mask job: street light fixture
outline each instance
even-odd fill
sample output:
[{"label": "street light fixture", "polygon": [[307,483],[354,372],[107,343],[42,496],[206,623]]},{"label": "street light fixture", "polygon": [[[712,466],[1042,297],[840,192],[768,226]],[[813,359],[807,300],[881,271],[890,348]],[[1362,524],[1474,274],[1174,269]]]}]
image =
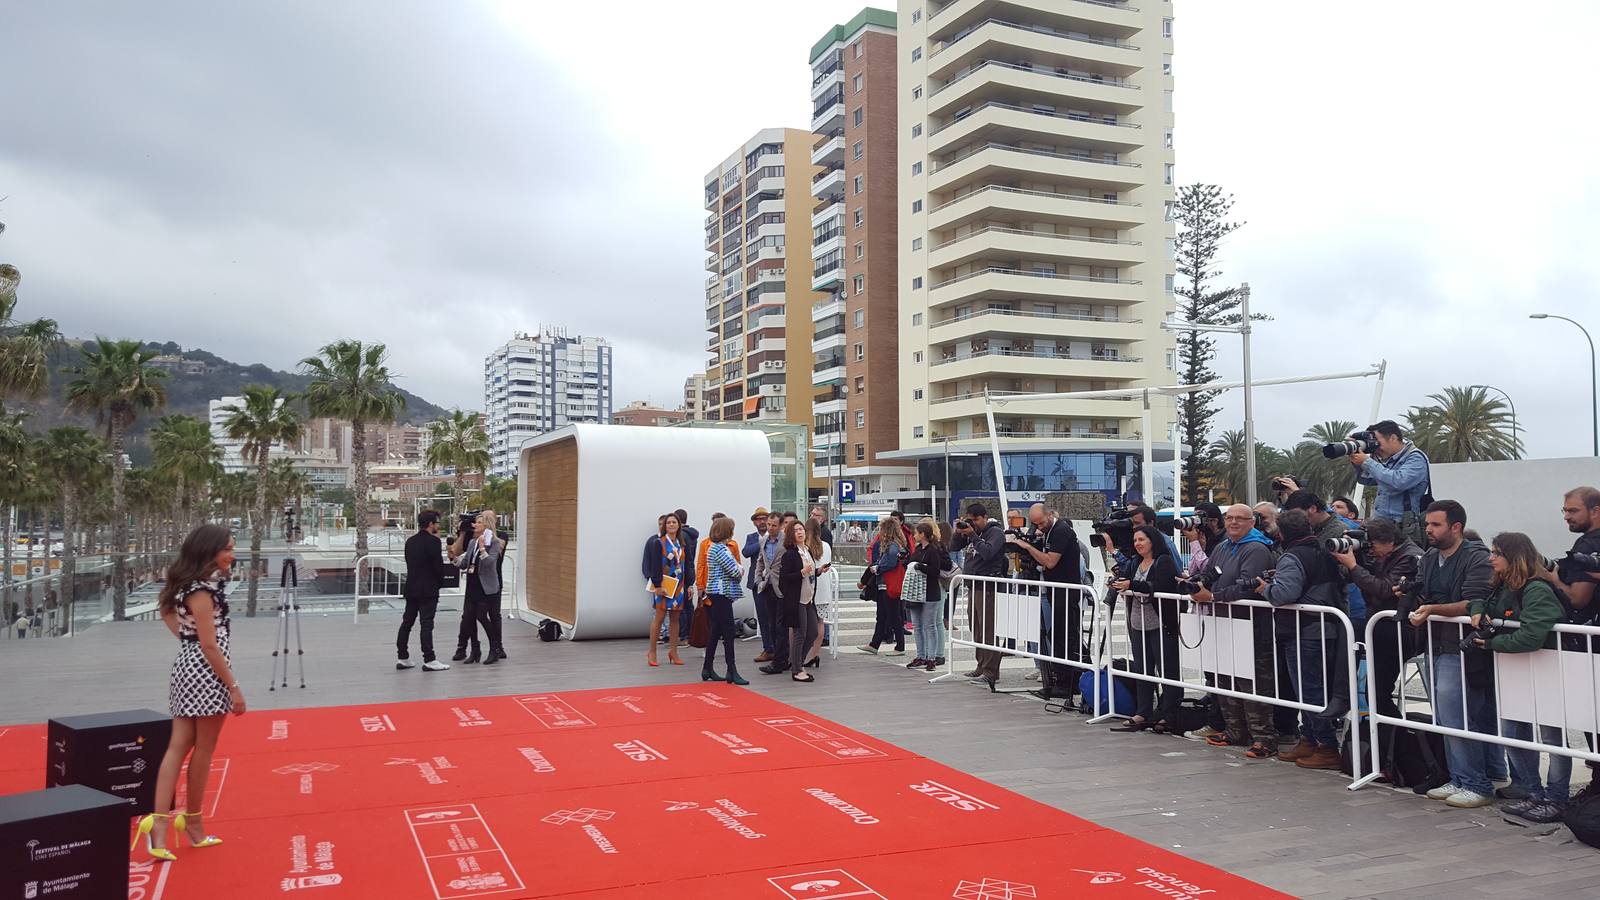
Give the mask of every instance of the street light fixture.
[{"label": "street light fixture", "polygon": [[1542,313],[1529,314],[1531,319],[1557,319],[1568,322],[1578,328],[1584,335],[1589,344],[1591,355],[1591,407],[1592,429],[1592,454],[1600,458],[1600,381],[1596,375],[1596,363],[1595,346],[1592,338],[1584,327],[1576,321],[1564,316]]},{"label": "street light fixture", "polygon": [[1469,386],[1469,388],[1491,390],[1496,391],[1504,397],[1510,409],[1512,420],[1512,424],[1514,443],[1520,448],[1520,443],[1518,435],[1518,423],[1514,403],[1507,392],[1495,386],[1484,384],[1475,384]]},{"label": "street light fixture", "polygon": [[[944,452],[944,463],[946,502],[946,519],[941,521],[954,521],[953,498],[953,492],[950,473],[950,460],[952,456],[959,458],[978,457],[979,453],[975,451],[957,451],[953,453],[950,448],[951,437],[943,436],[938,440],[942,441]],[[938,519],[938,509],[934,508],[935,518]],[[1004,476],[1000,473],[996,472],[998,478]]]}]

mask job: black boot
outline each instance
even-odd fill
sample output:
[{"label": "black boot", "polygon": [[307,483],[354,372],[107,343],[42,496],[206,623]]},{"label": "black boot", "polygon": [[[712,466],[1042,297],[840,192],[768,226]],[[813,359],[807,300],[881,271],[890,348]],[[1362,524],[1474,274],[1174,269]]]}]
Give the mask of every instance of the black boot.
[{"label": "black boot", "polygon": [[488,655],[483,661],[483,665],[489,665],[497,663],[500,659],[504,658],[502,653],[497,649],[491,648],[491,649]]},{"label": "black boot", "polygon": [[735,685],[748,685],[749,683],[746,679],[742,678],[734,667],[730,665],[727,670],[724,682]]},{"label": "black boot", "polygon": [[465,645],[458,645],[451,661],[460,662],[466,659],[467,653]]},{"label": "black boot", "polygon": [[479,645],[472,645],[470,654],[463,660],[464,664],[474,664],[480,662],[480,649]]}]

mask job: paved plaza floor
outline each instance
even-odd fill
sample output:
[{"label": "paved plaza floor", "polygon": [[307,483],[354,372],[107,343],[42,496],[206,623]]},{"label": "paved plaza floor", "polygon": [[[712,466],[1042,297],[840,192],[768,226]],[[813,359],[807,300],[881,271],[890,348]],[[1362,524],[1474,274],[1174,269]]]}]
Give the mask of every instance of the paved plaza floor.
[{"label": "paved plaza floor", "polygon": [[[1377,785],[1352,793],[1338,773],[1306,771],[1277,761],[1247,762],[1239,752],[1172,737],[1111,733],[1072,714],[1052,715],[1036,700],[959,683],[934,685],[889,660],[852,654],[826,660],[813,685],[755,671],[756,641],[738,644],[742,672],[760,692],[1112,829],[1301,897],[1600,897],[1600,852],[1578,843],[1563,829],[1542,838],[1502,821],[1496,809],[1460,810]],[[234,665],[253,710],[698,682],[699,651],[682,667],[647,667],[644,640],[545,644],[523,623],[506,623],[507,661],[492,667],[458,665],[448,672],[394,671],[393,615],[372,615],[352,623],[350,615],[304,618],[306,689],[292,667],[289,687],[267,691],[277,620],[235,618]],[[164,710],[173,639],[161,623],[102,624],[71,640],[9,641],[0,646],[0,727],[66,715],[142,707]],[[445,657],[453,648],[456,620],[450,615],[436,629]]]}]

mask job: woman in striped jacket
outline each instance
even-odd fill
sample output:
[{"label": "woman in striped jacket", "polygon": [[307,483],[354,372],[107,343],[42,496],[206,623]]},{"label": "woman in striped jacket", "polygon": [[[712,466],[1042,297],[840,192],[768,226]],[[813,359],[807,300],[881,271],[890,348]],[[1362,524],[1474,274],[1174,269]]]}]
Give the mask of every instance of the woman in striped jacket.
[{"label": "woman in striped jacket", "polygon": [[[714,518],[706,542],[706,604],[709,608],[711,624],[701,676],[703,681],[724,681],[737,685],[749,684],[736,671],[733,603],[741,597],[744,572],[738,560],[738,547],[732,542],[733,520],[725,517]],[[726,676],[719,676],[714,669],[714,660],[719,641],[723,645],[726,665]]]}]

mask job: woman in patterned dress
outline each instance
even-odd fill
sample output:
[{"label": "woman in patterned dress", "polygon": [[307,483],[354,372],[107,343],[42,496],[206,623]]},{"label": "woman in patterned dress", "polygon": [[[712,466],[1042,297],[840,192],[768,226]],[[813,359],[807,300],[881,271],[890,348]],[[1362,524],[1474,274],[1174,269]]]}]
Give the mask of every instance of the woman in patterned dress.
[{"label": "woman in patterned dress", "polygon": [[214,751],[227,714],[243,715],[247,705],[229,664],[229,619],[224,587],[234,559],[234,542],[227,528],[210,523],[197,528],[187,536],[174,563],[168,568],[159,603],[161,618],[179,640],[179,652],[171,668],[170,709],[173,716],[171,739],[157,776],[154,811],[140,820],[138,832],[147,836],[147,850],[152,857],[171,861],[177,858],[166,846],[166,820],[172,817],[177,833],[188,839],[193,847],[210,847],[222,841],[206,834],[199,809],[172,814],[178,777],[188,758],[187,798],[190,806],[202,807]]},{"label": "woman in patterned dress", "polygon": [[685,605],[688,586],[693,583],[693,567],[683,544],[682,525],[675,513],[668,513],[664,518],[664,531],[657,537],[653,537],[647,542],[644,561],[644,572],[655,612],[650,633],[650,648],[646,656],[649,666],[658,666],[656,639],[665,620],[668,626],[669,644],[668,659],[674,665],[684,665],[677,652],[679,612]]}]

